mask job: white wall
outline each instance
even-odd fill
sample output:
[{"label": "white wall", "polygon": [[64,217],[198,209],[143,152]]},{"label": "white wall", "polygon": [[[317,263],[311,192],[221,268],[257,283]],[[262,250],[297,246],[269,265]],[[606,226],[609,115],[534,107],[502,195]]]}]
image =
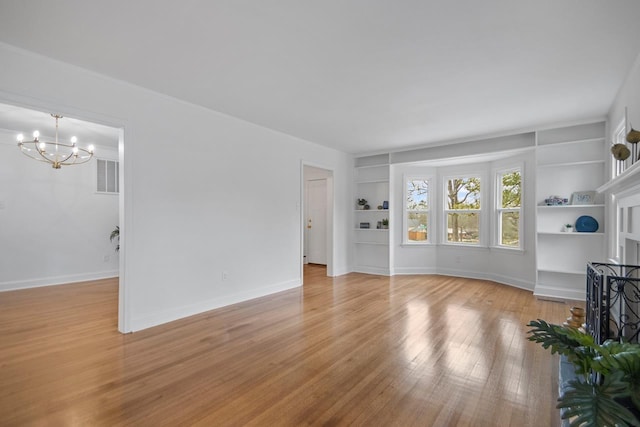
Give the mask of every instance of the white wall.
[{"label": "white wall", "polygon": [[[126,284],[123,305],[125,318],[120,327],[122,331],[134,331],[221,306],[298,286],[301,282],[300,258],[301,160],[333,168],[335,185],[334,274],[347,273],[350,262],[348,249],[350,194],[353,160],[349,155],[146,90],[0,44],[0,101],[58,111],[69,116],[114,126],[124,126],[124,220],[121,224],[123,272]],[[228,280],[222,281],[222,271],[228,272]]]},{"label": "white wall", "polygon": [[[431,176],[433,189],[431,204],[431,214],[436,216],[430,236],[434,245],[402,245],[402,232],[395,234],[393,245],[393,269],[395,274],[442,274],[493,280],[502,283],[526,289],[533,290],[535,283],[535,162],[533,149],[491,162],[481,161],[474,163],[467,158],[464,165],[451,165],[452,159],[443,159],[447,166],[437,167],[438,162],[431,162],[422,166],[418,164],[396,164],[392,166],[393,192],[399,196],[394,198],[394,211],[400,213],[393,218],[395,230],[402,230],[402,218],[404,195],[403,182],[405,176]],[[443,237],[441,233],[443,221],[441,191],[445,177],[459,173],[476,173],[483,178],[483,230],[485,230],[484,242],[478,246],[470,246],[443,244]],[[494,231],[489,217],[491,200],[490,196],[494,170],[522,165],[524,170],[523,189],[523,251],[517,251],[492,247],[490,236],[486,234],[488,230]]]},{"label": "white wall", "polygon": [[[15,143],[16,132],[0,130],[0,223],[0,291],[118,276],[118,256],[109,240],[109,235],[118,223],[118,196],[96,193],[96,162],[55,170],[50,165],[32,160],[22,154]],[[117,152],[101,147],[96,147],[101,158],[117,159]]]}]

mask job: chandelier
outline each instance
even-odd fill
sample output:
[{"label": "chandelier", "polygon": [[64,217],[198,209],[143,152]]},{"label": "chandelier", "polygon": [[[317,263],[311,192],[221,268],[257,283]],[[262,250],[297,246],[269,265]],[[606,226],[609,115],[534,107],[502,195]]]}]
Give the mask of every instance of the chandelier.
[{"label": "chandelier", "polygon": [[79,165],[87,162],[93,157],[94,151],[94,145],[89,145],[86,149],[76,146],[77,139],[74,135],[71,139],[71,143],[62,143],[58,141],[58,125],[59,119],[64,118],[60,115],[50,114],[55,120],[55,142],[46,142],[39,139],[40,135],[38,131],[33,132],[33,141],[24,141],[24,134],[17,135],[18,145],[23,154],[35,160],[50,163],[54,169],[59,169],[63,166],[72,165]]}]

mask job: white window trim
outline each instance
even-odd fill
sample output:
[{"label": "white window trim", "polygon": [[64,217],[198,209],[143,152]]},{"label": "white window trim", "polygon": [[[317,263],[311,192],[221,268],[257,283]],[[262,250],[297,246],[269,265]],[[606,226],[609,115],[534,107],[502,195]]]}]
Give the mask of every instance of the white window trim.
[{"label": "white window trim", "polygon": [[[464,173],[448,175],[442,177],[441,193],[442,209],[443,217],[441,221],[442,227],[440,231],[440,240],[442,245],[448,245],[466,247],[487,247],[487,225],[484,220],[483,207],[486,207],[486,196],[487,191],[483,187],[486,180],[485,178],[486,172],[464,172]],[[465,179],[467,178],[478,178],[481,184],[480,201],[480,209],[461,209],[451,210],[447,208],[448,204],[447,195],[448,195],[447,182],[451,179]],[[479,238],[477,243],[457,242],[448,241],[448,226],[447,221],[449,212],[464,213],[478,213],[478,226]]]},{"label": "white window trim", "polygon": [[[501,249],[512,251],[524,251],[524,232],[525,217],[524,213],[525,193],[525,184],[524,163],[518,162],[519,163],[493,170],[494,182],[492,211],[492,248]],[[501,186],[502,188],[501,177],[505,174],[515,171],[519,171],[521,176],[521,204],[519,208],[501,208],[502,196]],[[519,212],[519,227],[518,234],[519,244],[517,247],[513,246],[509,246],[501,244],[501,216],[502,212],[512,212],[514,211]]]},{"label": "white window trim", "polygon": [[[624,117],[615,129],[612,134],[612,138],[613,144],[623,144],[631,150],[626,140],[626,121]],[[612,156],[610,156],[610,171],[611,169],[610,178],[612,179],[618,176],[617,170],[617,160]],[[624,165],[621,172],[627,169],[626,168],[630,166],[628,163],[630,158],[623,162]]]},{"label": "white window trim", "polygon": [[[402,245],[413,246],[418,246],[433,245],[434,227],[435,222],[434,219],[435,211],[433,208],[433,192],[434,188],[433,183],[434,181],[433,176],[427,175],[403,175],[403,203],[402,238]],[[414,180],[422,180],[427,181],[428,190],[427,199],[428,210],[408,210],[406,200],[408,189],[407,183]],[[412,212],[423,213],[427,213],[427,240],[417,242],[408,240],[408,214]]]},{"label": "white window trim", "polygon": [[[95,194],[106,195],[119,195],[120,189],[120,164],[119,160],[110,158],[96,158],[95,165],[95,169],[94,178],[96,179],[95,184]],[[115,175],[117,191],[113,192],[107,191],[100,191],[98,188],[97,176],[98,170],[98,161],[114,162],[116,166],[115,171]]]}]

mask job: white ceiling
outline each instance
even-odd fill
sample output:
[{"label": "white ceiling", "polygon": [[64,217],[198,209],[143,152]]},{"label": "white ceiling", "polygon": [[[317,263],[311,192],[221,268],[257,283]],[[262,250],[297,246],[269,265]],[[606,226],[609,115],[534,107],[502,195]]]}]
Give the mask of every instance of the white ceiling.
[{"label": "white ceiling", "polygon": [[0,0],[0,41],[49,56],[327,146],[354,153],[398,149],[437,142],[525,130],[549,124],[604,117],[640,49],[640,1],[636,0],[440,0],[326,0],[313,2],[296,0],[194,0],[168,1]]}]

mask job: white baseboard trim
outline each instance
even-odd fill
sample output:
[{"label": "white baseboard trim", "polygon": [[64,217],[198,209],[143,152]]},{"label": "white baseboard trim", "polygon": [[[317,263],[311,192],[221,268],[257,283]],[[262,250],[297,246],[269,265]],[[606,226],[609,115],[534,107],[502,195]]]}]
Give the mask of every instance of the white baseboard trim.
[{"label": "white baseboard trim", "polygon": [[436,268],[426,267],[396,267],[393,272],[398,275],[419,275],[438,274]]},{"label": "white baseboard trim", "polygon": [[196,303],[168,309],[156,312],[134,317],[131,322],[131,332],[139,331],[145,329],[212,310],[279,292],[302,286],[300,278],[292,280],[273,285],[229,295],[222,297]]},{"label": "white baseboard trim", "polygon": [[390,272],[388,268],[384,268],[372,266],[356,266],[353,270],[354,272],[361,273],[377,275],[390,276]]},{"label": "white baseboard trim", "polygon": [[518,278],[491,273],[487,273],[471,271],[466,271],[454,269],[448,269],[428,267],[395,267],[393,274],[389,274],[385,269],[383,273],[375,272],[375,268],[371,267],[360,267],[354,272],[362,272],[372,274],[387,275],[422,275],[435,274],[454,277],[459,277],[484,280],[490,280],[501,284],[529,291],[534,291],[535,283]]},{"label": "white baseboard trim", "polygon": [[119,276],[119,272],[117,269],[112,271],[108,271],[92,273],[86,273],[70,275],[32,279],[18,281],[0,282],[0,292],[16,290],[65,284],[81,282],[111,278]]},{"label": "white baseboard trim", "polygon": [[541,299],[548,299],[558,301],[562,300],[585,301],[586,299],[586,290],[569,289],[550,286],[542,284],[537,284],[533,293],[537,297]]},{"label": "white baseboard trim", "polygon": [[528,291],[533,292],[535,286],[535,282],[531,281],[526,281],[518,278],[496,274],[489,274],[489,280],[499,283]]}]

